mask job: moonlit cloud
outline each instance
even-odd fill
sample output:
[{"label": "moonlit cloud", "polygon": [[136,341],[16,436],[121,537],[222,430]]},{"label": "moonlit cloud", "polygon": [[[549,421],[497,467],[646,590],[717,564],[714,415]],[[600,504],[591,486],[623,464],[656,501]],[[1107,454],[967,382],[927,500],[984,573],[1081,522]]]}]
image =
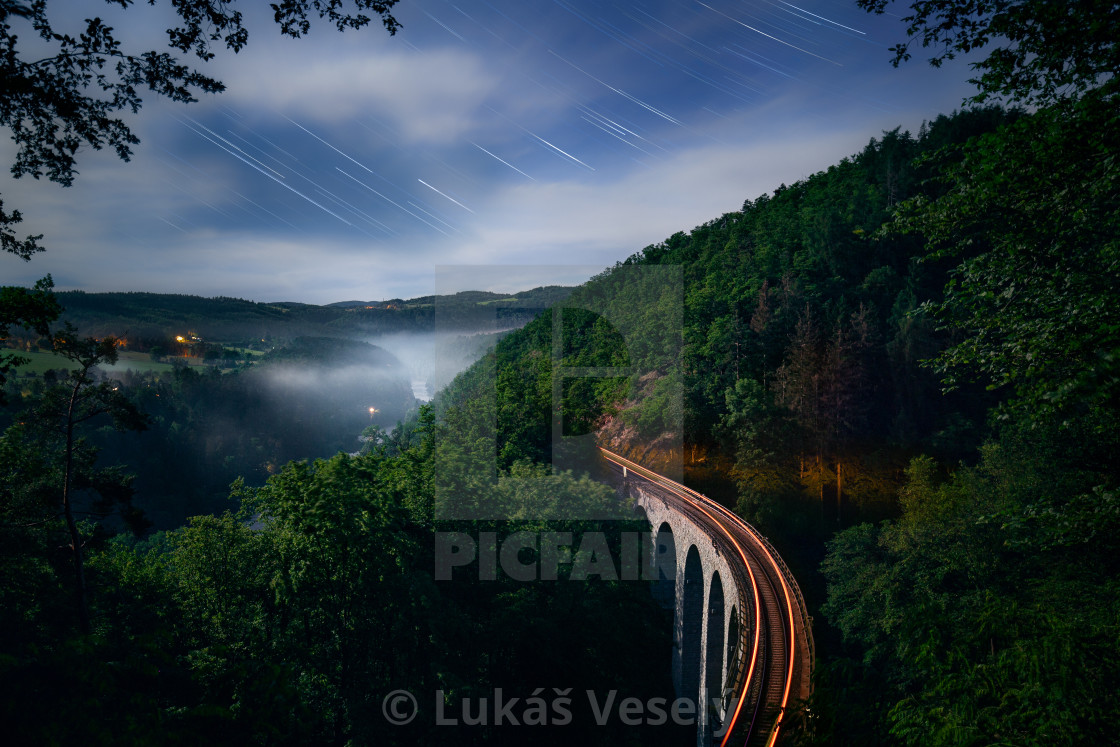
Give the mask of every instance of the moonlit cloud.
[{"label": "moonlit cloud", "polygon": [[771,140],[738,146],[709,145],[681,152],[647,169],[633,169],[608,182],[590,183],[575,181],[514,185],[494,196],[489,207],[491,219],[481,225],[472,240],[451,251],[463,263],[510,263],[527,259],[547,264],[550,257],[563,257],[568,262],[610,264],[682,230],[686,230],[740,208],[744,201],[773,190],[781,183],[793,183],[862,146],[867,138],[862,131],[811,131],[804,127],[800,133],[774,134]]},{"label": "moonlit cloud", "polygon": [[427,53],[413,53],[403,49],[385,49],[392,41],[381,41],[371,50],[355,50],[348,46],[343,54],[314,60],[288,56],[281,60],[254,60],[252,65],[231,67],[232,76],[226,79],[229,96],[239,107],[265,117],[271,112],[320,124],[356,127],[355,120],[373,116],[390,124],[401,145],[440,145],[454,143],[478,130],[477,111],[497,90],[501,79],[478,56],[457,50],[442,49]]}]

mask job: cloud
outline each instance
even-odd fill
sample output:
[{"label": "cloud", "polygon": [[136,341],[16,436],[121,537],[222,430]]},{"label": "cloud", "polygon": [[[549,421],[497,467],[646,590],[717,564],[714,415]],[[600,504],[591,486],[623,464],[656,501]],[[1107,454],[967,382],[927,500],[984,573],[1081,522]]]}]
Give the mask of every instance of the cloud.
[{"label": "cloud", "polygon": [[752,138],[752,144],[708,145],[683,149],[645,169],[637,168],[611,178],[516,185],[495,193],[472,239],[451,252],[460,263],[554,263],[560,260],[577,264],[606,266],[682,230],[687,231],[722,214],[740,209],[744,201],[811,175],[857,149],[865,140],[865,130],[820,130]]},{"label": "cloud", "polygon": [[[230,159],[210,158],[183,163],[154,148],[141,148],[132,164],[121,164],[103,153],[88,161],[82,177],[72,189],[21,180],[18,206],[28,211],[28,225],[44,230],[51,250],[28,265],[9,259],[8,266],[20,274],[5,281],[28,283],[50,271],[60,286],[92,290],[142,290],[239,296],[260,300],[297,300],[315,303],[417,296],[432,291],[438,265],[502,266],[501,271],[482,270],[482,278],[462,273],[470,287],[509,291],[549,282],[575,283],[647,246],[741,207],[744,200],[806,177],[859,150],[879,130],[907,120],[891,115],[799,119],[796,128],[770,110],[760,110],[750,118],[729,119],[699,145],[682,146],[644,168],[635,164],[584,174],[571,170],[564,179],[529,182],[520,177],[473,196],[473,214],[454,237],[427,234],[368,240],[292,196],[284,209],[252,192],[253,199],[304,229],[291,232],[273,215],[258,214],[254,223],[245,223],[246,211],[258,211],[231,191],[244,167]],[[572,265],[573,273],[537,272],[532,265]],[[215,210],[241,218],[241,223],[223,222]],[[214,207],[199,214],[199,199]],[[787,109],[791,102],[776,102],[774,110]]]},{"label": "cloud", "polygon": [[[648,64],[593,34],[578,44],[583,24],[564,10],[547,12],[510,3],[511,17],[534,31],[531,38],[506,23],[475,29],[475,36],[497,42],[461,46],[414,7],[404,35],[334,33],[328,26],[299,41],[257,34],[242,54],[223,54],[206,70],[229,84],[227,94],[186,107],[151,98],[135,121],[142,142],[131,164],[122,164],[108,152],[80,154],[81,175],[72,189],[0,176],[4,207],[24,210],[26,233],[44,233],[49,251],[28,264],[0,256],[2,282],[29,283],[51,271],[59,286],[99,290],[147,290],[314,302],[418,296],[431,291],[436,266],[475,264],[503,268],[470,280],[473,287],[514,290],[550,281],[575,282],[671,235],[740,208],[744,200],[808,176],[857,151],[883,129],[910,126],[959,102],[965,72],[930,71],[917,62],[896,71],[870,43],[853,45],[844,69],[822,63],[762,89],[750,104]],[[583,119],[589,109],[646,138],[647,157]],[[670,113],[686,126],[671,125],[599,83],[598,78]],[[121,14],[140,31],[161,31],[169,23],[147,17],[147,5]],[[598,169],[592,173],[549,148],[545,139]],[[539,273],[531,266],[561,263],[581,270]],[[263,164],[259,169],[230,152],[235,147]],[[256,24],[262,32],[272,24],[263,5]],[[0,142],[0,160],[11,162],[11,145]],[[718,41],[729,30],[719,25],[709,29]],[[204,139],[194,122],[216,133]],[[424,184],[462,203],[465,211]],[[465,21],[455,28],[473,40]],[[571,58],[594,79],[563,61]],[[676,44],[657,48],[676,55]]]},{"label": "cloud", "polygon": [[375,44],[360,48],[349,45],[339,52],[321,57],[307,54],[254,58],[251,62],[232,67],[224,79],[228,87],[226,99],[230,104],[248,112],[259,109],[330,125],[351,124],[365,116],[389,120],[403,144],[444,144],[456,142],[476,127],[479,108],[501,87],[501,76],[487,67],[478,56],[462,51],[444,48],[420,55]]}]

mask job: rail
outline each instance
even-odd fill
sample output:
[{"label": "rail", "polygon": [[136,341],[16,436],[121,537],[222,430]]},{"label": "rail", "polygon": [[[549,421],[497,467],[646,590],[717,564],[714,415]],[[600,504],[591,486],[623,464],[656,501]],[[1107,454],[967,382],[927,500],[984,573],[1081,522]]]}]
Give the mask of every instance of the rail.
[{"label": "rail", "polygon": [[[698,521],[711,535],[714,529],[732,546],[742,562],[742,566],[730,565],[737,574],[736,582],[740,613],[740,642],[736,642],[735,650],[740,657],[729,670],[722,695],[724,702],[736,704],[721,744],[726,747],[737,730],[745,726],[744,707],[753,698],[749,727],[746,731],[746,742],[762,737],[754,731],[767,720],[761,715],[776,708],[775,720],[765,735],[765,746],[772,747],[776,742],[786,714],[794,680],[798,679],[801,692],[806,693],[811,681],[798,676],[797,660],[799,648],[804,647],[810,678],[814,652],[810,619],[803,597],[791,571],[769,541],[753,527],[727,508],[698,492],[654,472],[626,458],[600,447],[605,458],[622,469],[624,475],[632,472],[680,499],[688,514],[698,511],[703,517]],[[776,694],[767,702],[769,671],[766,653],[772,650],[777,657],[785,650],[789,658],[783,656],[784,672],[780,672],[780,699]],[[748,655],[746,643],[746,611],[752,607],[755,619],[753,641],[749,653],[749,666],[743,667],[743,661]],[[767,609],[767,639],[762,638],[762,598],[773,598],[774,609]],[[765,576],[761,583],[747,554]],[[747,583],[754,603],[747,607]],[[764,584],[772,588],[768,594],[761,593]],[[726,695],[731,688],[731,701]],[[773,568],[773,578],[767,567]],[[750,542],[739,542],[742,537]]]}]

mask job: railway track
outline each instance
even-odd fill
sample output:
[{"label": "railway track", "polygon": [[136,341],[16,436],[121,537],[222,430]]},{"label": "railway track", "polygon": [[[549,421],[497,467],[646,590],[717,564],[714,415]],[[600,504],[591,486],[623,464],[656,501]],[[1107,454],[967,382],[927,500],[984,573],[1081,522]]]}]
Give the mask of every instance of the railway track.
[{"label": "railway track", "polygon": [[712,744],[773,747],[785,727],[792,704],[809,696],[813,647],[811,621],[795,579],[774,548],[760,533],[724,506],[691,489],[605,449],[599,451],[624,476],[642,480],[644,488],[706,531],[714,541],[730,549],[729,561],[740,602],[738,606],[740,639],[735,642],[734,658],[728,671],[723,694],[725,732]]}]

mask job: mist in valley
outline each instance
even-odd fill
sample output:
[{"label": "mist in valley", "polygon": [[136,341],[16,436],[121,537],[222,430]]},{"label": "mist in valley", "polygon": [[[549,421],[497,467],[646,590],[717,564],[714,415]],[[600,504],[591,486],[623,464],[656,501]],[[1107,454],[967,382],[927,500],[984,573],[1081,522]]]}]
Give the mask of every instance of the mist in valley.
[{"label": "mist in valley", "polygon": [[407,375],[414,397],[420,402],[428,402],[439,391],[452,381],[454,377],[478,360],[503,336],[519,326],[491,332],[450,332],[400,333],[369,338],[368,342],[387,351],[400,361]]}]

